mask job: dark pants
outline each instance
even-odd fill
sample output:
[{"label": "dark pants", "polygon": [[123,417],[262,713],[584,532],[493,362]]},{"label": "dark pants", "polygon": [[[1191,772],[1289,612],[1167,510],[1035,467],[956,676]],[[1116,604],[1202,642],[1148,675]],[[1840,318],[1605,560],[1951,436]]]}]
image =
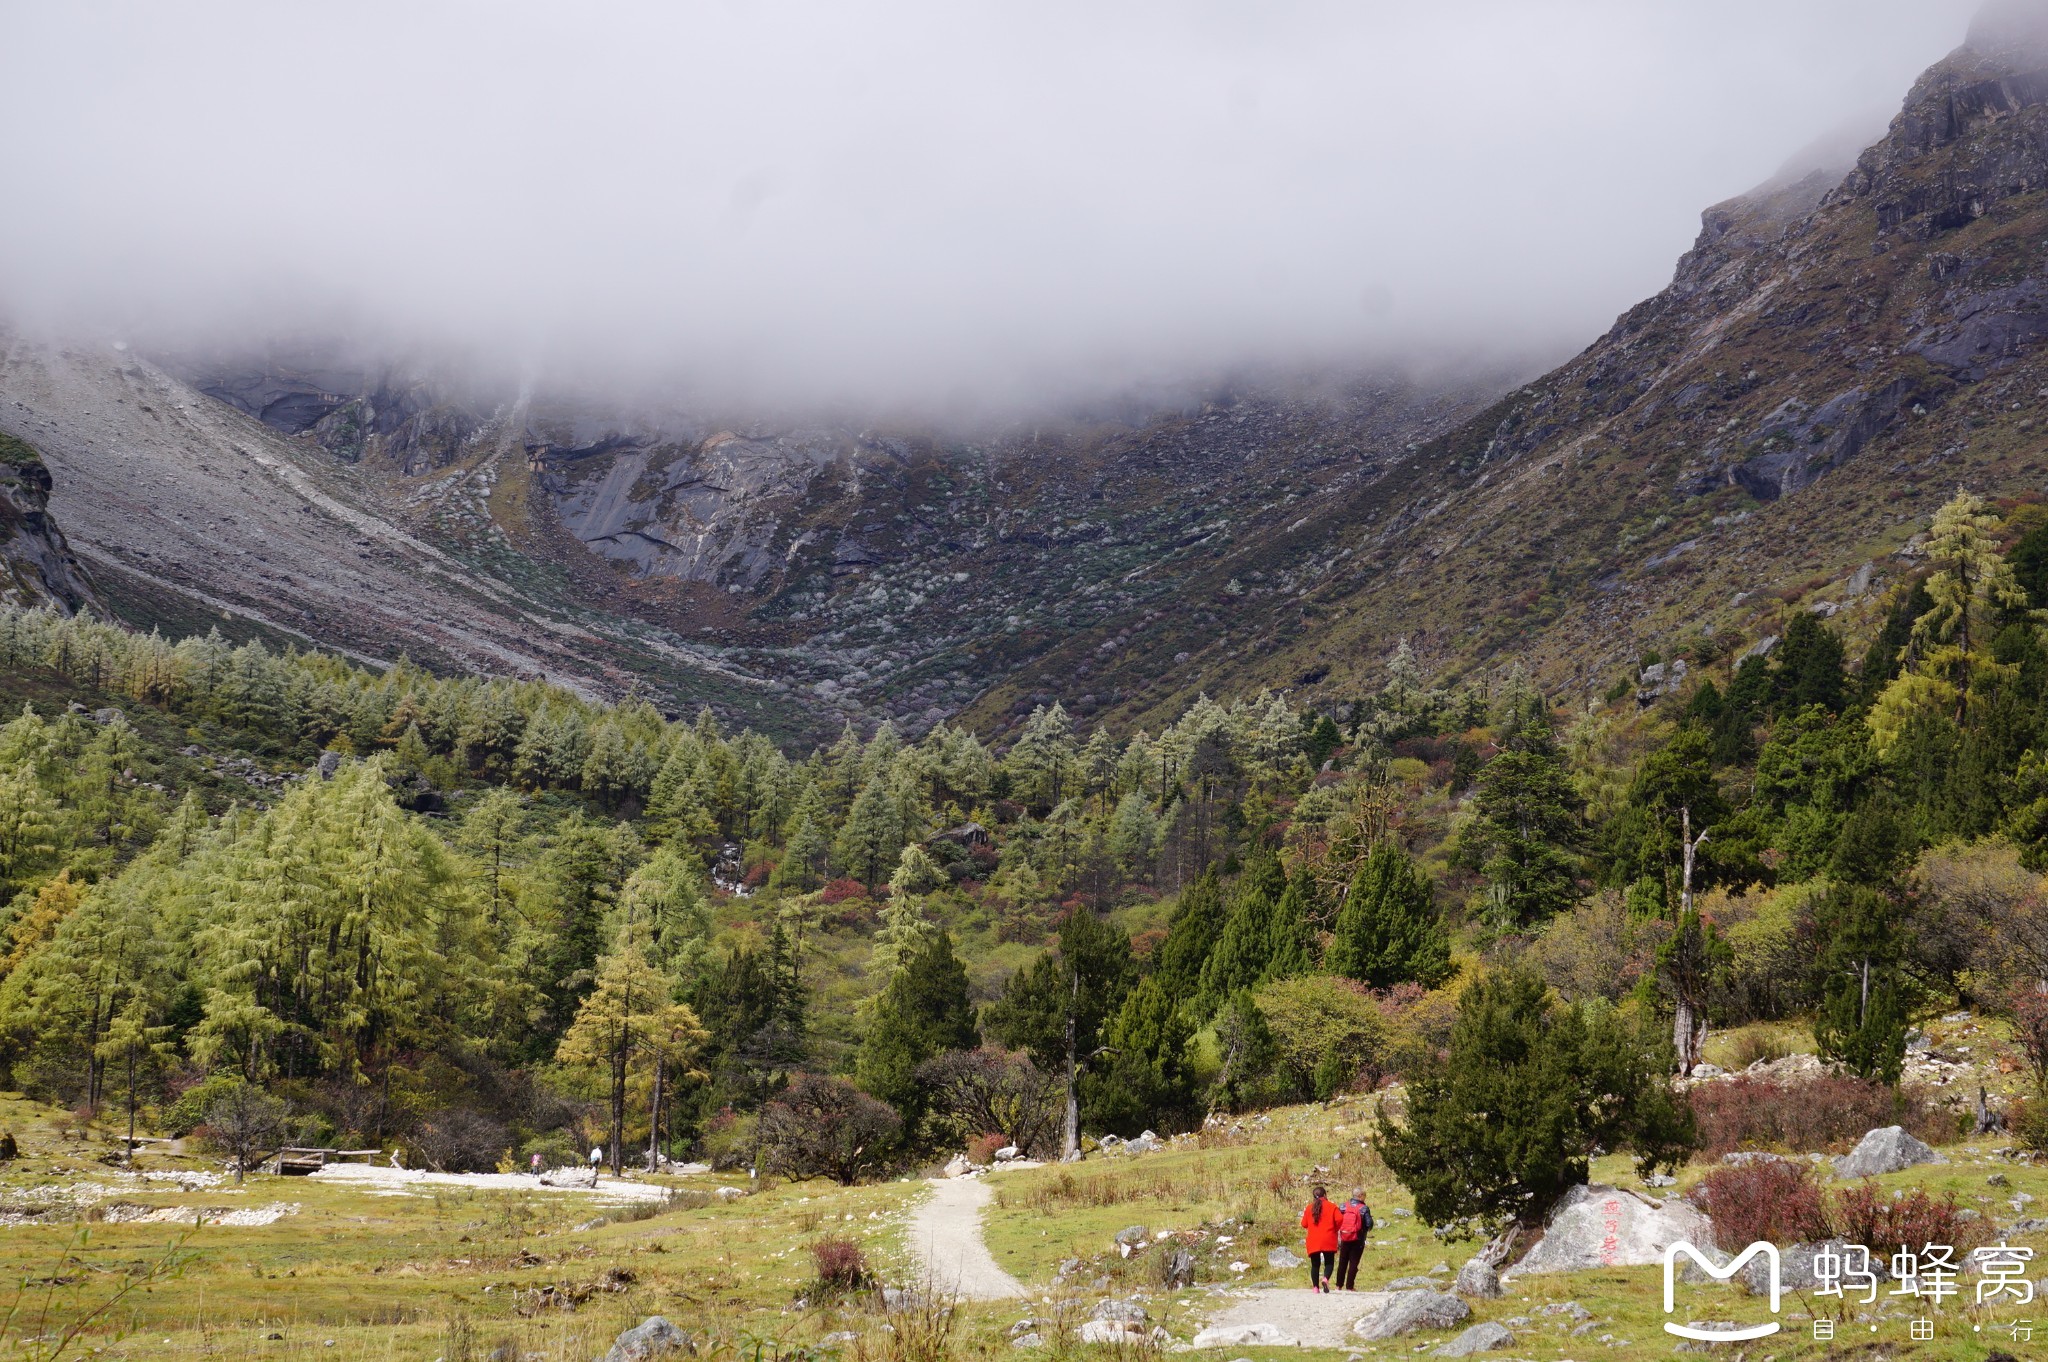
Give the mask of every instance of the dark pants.
[{"label": "dark pants", "polygon": [[1327,1282],[1331,1276],[1336,1255],[1327,1251],[1316,1251],[1307,1255],[1312,1288],[1323,1282]]},{"label": "dark pants", "polygon": [[1363,1236],[1355,1239],[1340,1242],[1336,1270],[1336,1286],[1343,1290],[1356,1290],[1355,1283],[1365,1241]]}]

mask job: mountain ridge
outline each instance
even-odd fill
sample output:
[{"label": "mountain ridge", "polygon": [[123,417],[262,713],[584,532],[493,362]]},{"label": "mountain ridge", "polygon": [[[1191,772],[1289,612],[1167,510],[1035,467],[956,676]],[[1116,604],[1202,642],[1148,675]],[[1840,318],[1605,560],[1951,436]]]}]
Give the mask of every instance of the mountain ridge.
[{"label": "mountain ridge", "polygon": [[[814,729],[890,718],[913,730],[953,717],[998,733],[1054,699],[1087,718],[1161,722],[1199,694],[1282,689],[1331,712],[1361,697],[1398,649],[1455,678],[1524,671],[1569,703],[1596,703],[1652,652],[1712,652],[1781,633],[1786,611],[1817,609],[1859,632],[1913,555],[1923,519],[1959,481],[2004,499],[2039,494],[2048,296],[2048,61],[2035,6],[1987,10],[1966,42],[1917,78],[1887,130],[1845,173],[1787,173],[1710,208],[1669,283],[1565,363],[1525,383],[1485,374],[1434,382],[1384,377],[1306,392],[1250,386],[1133,419],[1080,419],[965,436],[916,426],[778,425],[609,407],[526,388],[485,400],[397,367],[323,367],[317,357],[185,363],[181,373],[275,443],[280,459],[419,546],[403,551],[476,598],[507,582],[569,629],[612,638],[590,658],[530,645],[533,623],[488,607],[472,623],[520,637],[527,664],[558,666],[614,693],[650,684],[679,706],[713,696],[753,723],[764,706]],[[91,439],[73,435],[56,455],[59,510],[96,564],[118,557],[119,518],[96,511]],[[464,606],[402,634],[448,639]],[[45,437],[79,418],[37,405]],[[648,649],[677,654],[658,679]]]}]

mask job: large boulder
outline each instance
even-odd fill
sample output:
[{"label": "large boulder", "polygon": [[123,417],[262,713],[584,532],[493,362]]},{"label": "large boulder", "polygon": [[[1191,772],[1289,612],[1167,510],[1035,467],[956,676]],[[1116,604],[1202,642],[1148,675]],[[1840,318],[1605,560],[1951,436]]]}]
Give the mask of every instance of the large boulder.
[{"label": "large boulder", "polygon": [[1296,1339],[1275,1325],[1264,1322],[1216,1326],[1204,1328],[1194,1336],[1191,1346],[1195,1349],[1250,1346],[1298,1347]]},{"label": "large boulder", "polygon": [[1363,1341],[1379,1341],[1393,1338],[1421,1329],[1445,1330],[1457,1327],[1470,1318],[1471,1308],[1457,1297],[1430,1290],[1417,1289],[1399,1292],[1377,1309],[1369,1312],[1353,1323],[1352,1332]]},{"label": "large boulder", "polygon": [[1434,1350],[1433,1355],[1443,1357],[1465,1357],[1477,1352],[1506,1348],[1514,1344],[1514,1334],[1499,1322],[1487,1321],[1470,1326],[1453,1339]]},{"label": "large boulder", "polygon": [[1268,1252],[1268,1264],[1270,1268],[1285,1270],[1302,1266],[1306,1260],[1283,1247],[1275,1247]]},{"label": "large boulder", "polygon": [[1901,1171],[1918,1165],[1947,1162],[1942,1155],[1898,1126],[1870,1130],[1850,1153],[1835,1160],[1835,1171],[1839,1177],[1854,1178],[1877,1176]]},{"label": "large boulder", "polygon": [[1484,1258],[1475,1256],[1467,1261],[1459,1270],[1452,1289],[1458,1296],[1479,1299],[1492,1299],[1501,1297],[1503,1292],[1495,1266]]},{"label": "large boulder", "polygon": [[1704,1247],[1714,1244],[1711,1224],[1703,1214],[1686,1202],[1674,1199],[1658,1204],[1625,1190],[1602,1184],[1581,1184],[1567,1193],[1550,1215],[1543,1236],[1514,1269],[1513,1275],[1565,1272],[1621,1266],[1659,1265],[1667,1246],[1680,1240]]},{"label": "large boulder", "polygon": [[610,1349],[602,1357],[599,1362],[652,1362],[656,1359],[679,1358],[691,1351],[692,1341],[690,1336],[659,1315],[648,1318],[639,1325],[618,1335]]}]

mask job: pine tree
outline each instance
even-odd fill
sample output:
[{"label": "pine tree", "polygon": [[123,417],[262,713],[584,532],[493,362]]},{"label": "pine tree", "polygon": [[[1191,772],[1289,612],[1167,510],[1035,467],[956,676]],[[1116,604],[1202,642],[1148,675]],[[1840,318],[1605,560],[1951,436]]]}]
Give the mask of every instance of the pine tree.
[{"label": "pine tree", "polygon": [[1674,1038],[1679,1076],[1688,1077],[1699,1060],[1699,1052],[1707,1032],[1707,1006],[1711,991],[1727,970],[1733,954],[1713,923],[1703,918],[1695,907],[1683,905],[1671,936],[1658,946],[1655,963],[1657,982],[1674,1005]]},{"label": "pine tree", "polygon": [[1109,849],[1121,873],[1128,878],[1140,875],[1151,863],[1158,839],[1159,821],[1146,795],[1136,790],[1124,795],[1116,804],[1109,832]]},{"label": "pine tree", "polygon": [[1107,1064],[1084,1082],[1084,1104],[1090,1120],[1127,1138],[1148,1127],[1169,1128],[1190,1123],[1195,1113],[1193,1079],[1185,1062],[1192,1026],[1156,977],[1149,977],[1133,988],[1104,1031]]},{"label": "pine tree", "polygon": [[510,922],[516,907],[516,871],[523,861],[525,812],[522,799],[515,793],[500,786],[484,790],[469,806],[460,823],[455,841],[475,862],[487,922],[497,929]]},{"label": "pine tree", "polygon": [[1581,839],[1581,802],[1560,762],[1549,752],[1547,727],[1542,740],[1501,752],[1481,770],[1475,802],[1476,815],[1462,837],[1461,856],[1493,884],[1513,925],[1538,923],[1570,906],[1578,898],[1576,849]]},{"label": "pine tree", "polygon": [[1973,696],[2009,672],[1989,657],[1992,625],[2000,613],[2025,609],[2028,597],[1996,545],[2002,521],[1975,495],[1961,490],[1934,515],[1926,552],[1935,569],[1922,583],[1930,607],[1913,621],[1901,671],[1876,697],[1866,718],[1877,754],[1887,758],[1898,747],[1917,716],[1947,714],[1959,727],[1965,723]]},{"label": "pine tree", "polygon": [[1097,1061],[1104,1025],[1117,1012],[1134,983],[1136,971],[1128,937],[1083,906],[1070,912],[1063,922],[1056,948],[1043,952],[1033,964],[1011,976],[1002,996],[986,1011],[983,1028],[1007,1045],[1027,1050],[1041,1067],[1062,1073],[1066,1094],[1063,1158],[1079,1149],[1079,1080],[1083,1070]]},{"label": "pine tree", "polygon": [[1261,981],[1291,978],[1311,972],[1316,967],[1317,945],[1316,923],[1321,911],[1317,884],[1312,874],[1302,871],[1290,879],[1273,913],[1267,962]]},{"label": "pine tree", "polygon": [[708,1037],[688,1008],[674,1000],[675,981],[655,967],[648,955],[649,930],[645,923],[630,923],[613,949],[598,962],[594,983],[556,1049],[557,1062],[601,1072],[610,1087],[610,1161],[614,1176],[621,1172],[629,1072],[634,1059],[659,1044],[665,1056],[694,1059],[696,1048]]},{"label": "pine tree", "polygon": [[1435,908],[1430,883],[1391,839],[1378,842],[1355,873],[1338,916],[1325,963],[1329,970],[1380,989],[1412,981],[1433,988],[1451,974],[1447,936]]},{"label": "pine tree", "polygon": [[532,963],[538,973],[534,981],[546,1003],[541,1038],[550,1044],[567,1029],[589,988],[601,946],[603,927],[618,891],[612,847],[605,829],[580,817],[571,817],[560,825],[555,841],[539,859],[534,897],[536,917],[547,925],[533,946]]},{"label": "pine tree", "polygon": [[935,930],[924,937],[916,951],[904,958],[869,1011],[855,1067],[855,1079],[865,1091],[893,1105],[904,1118],[906,1129],[916,1131],[928,1108],[925,1090],[914,1077],[917,1066],[944,1051],[974,1049],[978,1040],[966,971],[955,955],[949,934]]},{"label": "pine tree", "polygon": [[1417,1216],[1436,1229],[1495,1232],[1514,1224],[1537,1226],[1569,1188],[1585,1182],[1595,1152],[1632,1152],[1645,1170],[1676,1167],[1695,1142],[1690,1112],[1671,1095],[1659,1057],[1640,1043],[1617,1011],[1596,1014],[1550,1000],[1545,983],[1535,974],[1511,971],[1483,977],[1461,995],[1446,1057],[1426,1059],[1410,1078],[1406,1120],[1400,1125],[1382,1111],[1376,1143],[1387,1166],[1413,1195]]},{"label": "pine tree", "polygon": [[57,812],[29,764],[23,763],[0,768],[0,900],[32,882],[52,861],[59,848]]},{"label": "pine tree", "polygon": [[915,898],[932,893],[949,883],[944,872],[922,846],[910,842],[903,847],[896,868],[890,877],[889,886],[892,898]]},{"label": "pine tree", "polygon": [[893,800],[884,775],[878,773],[867,781],[854,801],[835,842],[834,858],[839,867],[874,891],[896,863],[905,840],[897,803]]},{"label": "pine tree", "polygon": [[1158,949],[1157,977],[1165,991],[1179,1006],[1191,1003],[1199,991],[1202,972],[1226,921],[1221,890],[1213,865],[1181,894],[1169,922],[1167,937]]},{"label": "pine tree", "polygon": [[1278,1046],[1268,1023],[1249,990],[1240,990],[1227,999],[1217,1023],[1217,1039],[1221,1062],[1211,1096],[1212,1105],[1227,1111],[1241,1111],[1261,1104],[1273,1090],[1272,1078],[1278,1059]]},{"label": "pine tree", "polygon": [[1202,971],[1199,995],[1203,1012],[1212,1012],[1224,1005],[1236,992],[1253,987],[1266,975],[1275,937],[1274,922],[1278,899],[1285,893],[1287,878],[1277,858],[1266,852],[1253,861],[1239,881],[1230,914]]},{"label": "pine tree", "polygon": [[1866,884],[1842,883],[1831,889],[1819,913],[1825,941],[1818,966],[1823,1001],[1813,1029],[1819,1052],[1865,1078],[1896,1084],[1902,1067],[1907,1026],[1900,965],[1904,950],[1900,914],[1883,894]]},{"label": "pine tree", "polygon": [[95,1048],[94,1057],[103,1063],[112,1064],[123,1080],[122,1088],[127,1118],[127,1139],[123,1161],[132,1162],[135,1145],[136,1115],[140,1097],[142,1080],[176,1058],[176,1048],[168,1043],[171,1027],[151,1024],[146,1002],[142,995],[136,994],[109,1023],[105,1037]]},{"label": "pine tree", "polygon": [[66,920],[78,910],[83,898],[83,887],[72,880],[70,871],[66,869],[42,885],[37,891],[27,911],[8,928],[6,955],[0,958],[0,975],[12,973],[53,938]]},{"label": "pine tree", "polygon": [[1773,712],[1781,715],[1795,712],[1810,705],[1819,705],[1831,712],[1838,712],[1844,707],[1847,683],[1844,668],[1845,651],[1841,640],[1810,611],[1795,611],[1777,648],[1773,651],[1771,675]]},{"label": "pine tree", "polygon": [[649,956],[659,970],[678,977],[688,977],[700,963],[712,930],[705,894],[705,871],[695,854],[672,843],[662,848],[629,875],[619,895],[620,910],[628,922],[647,923]]}]

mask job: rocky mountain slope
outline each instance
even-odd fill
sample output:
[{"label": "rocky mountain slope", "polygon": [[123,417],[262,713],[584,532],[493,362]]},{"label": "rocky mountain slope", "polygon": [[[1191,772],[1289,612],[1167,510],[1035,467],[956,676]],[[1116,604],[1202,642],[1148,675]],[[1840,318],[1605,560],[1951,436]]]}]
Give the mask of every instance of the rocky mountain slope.
[{"label": "rocky mountain slope", "polygon": [[1375,381],[1220,393],[1173,410],[976,432],[719,419],[441,379],[399,364],[338,361],[318,348],[154,366],[117,351],[11,349],[0,371],[0,426],[42,447],[57,474],[57,511],[124,613],[224,609],[370,654],[412,649],[489,668],[546,670],[614,691],[642,683],[679,707],[709,699],[765,725],[808,729],[891,715],[913,728],[952,714],[996,729],[1052,697],[1082,712],[1152,720],[1208,692],[1286,687],[1335,709],[1365,691],[1398,644],[1451,674],[1526,666],[1549,687],[1580,699],[1604,693],[1648,651],[1748,642],[1779,631],[1785,611],[1818,609],[1858,624],[1913,553],[1924,516],[1959,483],[2004,497],[2036,494],[2048,474],[2039,433],[2048,379],[2034,344],[2048,325],[2048,52],[2038,3],[1995,7],[1913,87],[1886,135],[1846,172],[1791,175],[1712,209],[1670,283],[1572,360],[1531,383]]},{"label": "rocky mountain slope", "polygon": [[[1641,654],[1703,639],[1754,641],[1778,632],[1786,611],[1815,609],[1858,626],[1916,551],[1928,514],[1960,484],[1995,496],[2037,498],[2047,479],[2048,358],[2035,343],[2048,331],[2048,35],[2043,6],[2031,3],[1987,8],[1963,45],[1916,81],[1889,130],[1844,176],[1783,180],[1706,211],[1700,236],[1663,292],[1632,309],[1582,354],[1421,448],[1381,478],[1331,497],[1289,534],[1242,545],[1191,586],[1184,617],[1215,616],[1215,637],[1163,637],[1129,652],[1127,673],[1170,678],[1137,704],[1178,703],[1192,680],[1225,692],[1296,679],[1332,705],[1358,693],[1400,640],[1450,671],[1525,665],[1552,688],[1586,700],[1632,672]],[[1051,654],[1019,684],[1042,691],[1100,643],[1084,637]]]},{"label": "rocky mountain slope", "polygon": [[0,604],[53,608],[65,614],[102,606],[93,585],[73,554],[65,537],[47,511],[52,484],[51,474],[33,448],[24,442],[0,432]]},{"label": "rocky mountain slope", "polygon": [[516,676],[544,675],[590,693],[619,694],[637,684],[664,695],[682,695],[785,728],[805,722],[780,689],[661,633],[586,608],[556,573],[510,551],[461,557],[412,532],[389,513],[384,488],[366,485],[353,469],[195,391],[119,343],[56,348],[13,339],[0,348],[0,436],[38,451],[48,466],[42,490],[112,613],[135,625],[184,632],[216,625],[233,637],[261,636],[276,644],[316,642],[360,658],[389,659],[406,652],[431,664]]},{"label": "rocky mountain slope", "polygon": [[[191,387],[256,418],[364,489],[414,534],[456,558],[512,578],[540,566],[593,612],[677,633],[740,672],[793,685],[821,717],[894,718],[913,730],[959,712],[1078,633],[1128,640],[1172,616],[1226,545],[1281,536],[1307,507],[1381,476],[1409,446],[1449,429],[1506,385],[1499,375],[1431,381],[1386,379],[1217,392],[1174,409],[980,431],[725,422],[670,411],[627,414],[533,389],[482,396],[390,366],[346,363],[306,348],[180,364]],[[1126,701],[1121,685],[1091,686],[1098,658],[1062,666],[1063,698],[1084,713]]]}]

